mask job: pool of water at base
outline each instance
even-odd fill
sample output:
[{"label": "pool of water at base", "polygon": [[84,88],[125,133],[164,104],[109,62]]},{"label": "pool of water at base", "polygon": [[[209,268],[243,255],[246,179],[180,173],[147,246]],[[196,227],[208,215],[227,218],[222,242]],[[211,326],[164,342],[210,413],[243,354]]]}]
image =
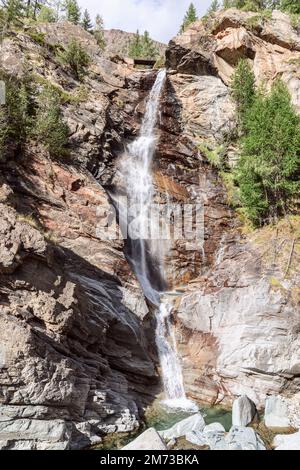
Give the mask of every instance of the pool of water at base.
[{"label": "pool of water at base", "polygon": [[[111,434],[103,438],[103,442],[95,447],[93,448],[96,450],[118,450],[130,442],[148,428],[153,427],[158,431],[170,428],[171,427],[178,422],[194,414],[186,411],[167,408],[163,406],[159,403],[154,405],[145,412],[145,424],[138,431],[130,433],[119,433]],[[227,432],[231,428],[232,418],[232,412],[219,407],[199,406],[199,411],[204,418],[206,424],[217,422],[221,423]]]}]

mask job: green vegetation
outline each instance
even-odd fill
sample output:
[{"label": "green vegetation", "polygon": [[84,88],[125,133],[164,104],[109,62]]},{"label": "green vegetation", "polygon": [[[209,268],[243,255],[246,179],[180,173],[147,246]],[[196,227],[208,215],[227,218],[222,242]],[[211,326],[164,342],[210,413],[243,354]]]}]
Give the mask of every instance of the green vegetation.
[{"label": "green vegetation", "polygon": [[74,39],[73,38],[65,50],[65,51],[61,53],[59,57],[64,64],[68,65],[76,78],[80,80],[85,72],[91,61],[91,59],[89,55],[79,42]]},{"label": "green vegetation", "polygon": [[[62,102],[61,96],[54,87],[45,80],[36,80],[36,75],[27,77],[22,81],[4,76],[0,77],[5,82],[6,88],[6,96],[5,105],[0,105],[0,159],[6,159],[15,155],[22,155],[23,150],[28,139],[32,139],[43,144],[51,156],[57,156],[65,153],[68,140],[68,128],[63,120],[60,107]],[[79,87],[78,92],[82,92]]]},{"label": "green vegetation", "polygon": [[180,33],[182,33],[188,28],[190,24],[194,23],[198,18],[197,12],[194,4],[192,3],[191,3],[184,17],[183,22],[180,29]]},{"label": "green vegetation", "polygon": [[0,160],[9,156],[10,154],[21,150],[26,139],[28,128],[28,110],[29,102],[27,84],[14,79],[3,76],[0,78],[5,82],[6,88],[6,105],[0,105]]},{"label": "green vegetation", "polygon": [[266,10],[270,10],[278,9],[291,14],[300,14],[300,4],[299,0],[223,0],[223,9],[233,8],[237,8],[245,11],[249,11],[260,12]]},{"label": "green vegetation", "polygon": [[299,0],[281,0],[280,5],[281,9],[289,13],[296,14],[300,14],[300,4]]},{"label": "green vegetation", "polygon": [[276,221],[283,216],[296,212],[299,203],[300,181],[300,118],[297,114],[291,102],[291,97],[285,84],[280,80],[275,81],[269,94],[262,90],[256,90],[254,75],[250,66],[246,60],[241,60],[238,64],[232,77],[231,90],[232,96],[236,103],[237,130],[235,137],[239,157],[236,165],[232,170],[226,162],[226,148],[221,146],[213,148],[201,143],[199,147],[200,151],[219,172],[228,191],[228,201],[231,206],[235,207],[246,224],[257,226]]},{"label": "green vegetation", "polygon": [[75,24],[79,24],[81,15],[80,13],[80,9],[76,0],[66,0],[64,4],[63,5],[63,10],[65,11],[67,20]]},{"label": "green vegetation", "polygon": [[218,146],[214,148],[212,148],[208,145],[206,145],[206,144],[202,142],[198,144],[198,147],[200,151],[207,159],[210,163],[211,165],[220,170],[224,169],[225,161],[226,150],[225,146],[221,145]]},{"label": "green vegetation", "polygon": [[51,8],[44,5],[42,6],[37,18],[38,22],[45,23],[53,23],[57,21],[57,16],[54,10]]},{"label": "green vegetation", "polygon": [[104,50],[105,48],[104,29],[104,23],[102,18],[99,14],[96,16],[95,25],[93,32],[92,32],[100,48],[100,49]]},{"label": "green vegetation", "polygon": [[32,130],[33,135],[48,149],[51,156],[57,156],[65,153],[65,151],[68,141],[68,127],[62,118],[59,103],[60,103],[59,96],[53,89],[52,87],[46,87],[38,97],[38,107],[35,124]]},{"label": "green vegetation", "polygon": [[28,29],[28,34],[34,42],[35,42],[41,46],[46,46],[45,35],[45,34],[35,29],[30,29],[29,31]]},{"label": "green vegetation", "polygon": [[208,7],[207,15],[209,15],[219,10],[220,6],[220,4],[218,0],[212,0],[212,2],[209,8]]},{"label": "green vegetation", "polygon": [[82,27],[87,31],[91,31],[93,26],[91,20],[89,13],[87,9],[85,9],[83,16],[82,23]]},{"label": "green vegetation", "polygon": [[283,82],[278,80],[274,84],[270,94],[266,95],[261,92],[257,93],[252,105],[245,115],[244,122],[245,133],[241,141],[241,156],[236,169],[235,178],[239,187],[241,204],[246,215],[256,226],[268,222],[288,213],[295,208],[297,195],[300,189],[300,118],[296,113],[291,103],[289,92]]},{"label": "green vegetation", "polygon": [[147,30],[141,36],[138,30],[131,42],[130,42],[128,51],[129,57],[133,58],[137,58],[154,59],[159,58],[159,52],[156,46],[154,41],[150,37],[150,36]]},{"label": "green vegetation", "polygon": [[236,103],[237,107],[237,118],[240,130],[244,130],[245,123],[245,119],[247,114],[247,110],[251,108],[255,97],[255,79],[254,74],[247,60],[243,59],[239,61],[232,79],[231,88],[231,93],[233,98]]}]

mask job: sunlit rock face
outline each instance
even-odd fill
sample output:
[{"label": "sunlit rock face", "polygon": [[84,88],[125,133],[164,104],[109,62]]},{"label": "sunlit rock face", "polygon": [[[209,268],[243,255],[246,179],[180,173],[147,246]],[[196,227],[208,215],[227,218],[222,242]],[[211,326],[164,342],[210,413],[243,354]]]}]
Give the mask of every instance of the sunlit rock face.
[{"label": "sunlit rock face", "polygon": [[134,134],[139,122],[139,115],[134,115],[135,107],[143,97],[139,83],[147,75],[109,61],[102,56],[92,36],[75,25],[63,24],[41,26],[47,44],[65,46],[73,34],[87,48],[93,60],[92,69],[84,84],[76,81],[68,69],[58,65],[50,46],[47,50],[33,42],[26,33],[19,33],[12,39],[5,39],[1,45],[1,67],[7,74],[22,77],[25,72],[25,62],[38,74],[41,82],[47,80],[71,96],[83,93],[79,100],[66,100],[61,110],[70,129],[69,154],[52,161],[41,146],[32,143],[26,147],[24,156],[13,152],[9,161],[1,161],[0,192],[0,209],[1,213],[0,262],[0,374],[1,380],[0,447],[4,449],[60,449],[81,448],[100,441],[102,433],[132,431],[139,426],[144,406],[152,401],[156,393],[158,380],[155,364],[156,356],[152,328],[149,323],[149,310],[140,287],[124,256],[122,238],[115,238],[116,220],[110,225],[107,221],[111,206],[107,192],[103,186],[111,181],[117,156]]},{"label": "sunlit rock face", "polygon": [[[261,19],[257,14],[230,10],[213,15],[209,20],[196,22],[184,34],[172,39],[166,54],[168,66],[172,69],[168,99],[165,103],[159,163],[167,174],[176,179],[188,192],[202,196],[205,204],[205,241],[201,259],[194,265],[190,256],[187,278],[194,278],[183,289],[184,293],[176,302],[178,338],[184,372],[185,383],[189,396],[212,404],[216,403],[231,404],[234,397],[247,394],[259,407],[263,406],[266,394],[283,394],[291,396],[299,390],[299,299],[296,294],[299,281],[299,247],[293,250],[291,266],[288,270],[295,228],[283,227],[277,233],[260,231],[258,236],[244,235],[237,230],[239,222],[228,206],[225,189],[216,172],[208,165],[203,148],[213,150],[225,143],[234,126],[234,106],[230,97],[229,84],[234,67],[240,58],[248,59],[254,70],[258,85],[264,83],[268,88],[278,76],[287,83],[295,106],[299,109],[299,40],[299,34],[292,26],[288,16],[279,12],[273,12],[272,18]],[[189,257],[179,249],[173,256],[173,269],[183,265],[183,260]],[[235,165],[237,154],[235,147],[227,147],[228,162]]]},{"label": "sunlit rock face", "polygon": [[300,44],[299,32],[293,26],[289,16],[276,10],[268,17],[252,12],[244,12],[234,9],[216,13],[206,20],[194,23],[185,33],[173,39],[170,43],[167,52],[167,65],[181,73],[200,75],[210,75],[219,76],[228,86],[234,67],[240,58],[250,59],[258,83],[269,87],[276,77],[281,77],[288,87],[296,107],[300,110],[300,80],[299,76]]}]

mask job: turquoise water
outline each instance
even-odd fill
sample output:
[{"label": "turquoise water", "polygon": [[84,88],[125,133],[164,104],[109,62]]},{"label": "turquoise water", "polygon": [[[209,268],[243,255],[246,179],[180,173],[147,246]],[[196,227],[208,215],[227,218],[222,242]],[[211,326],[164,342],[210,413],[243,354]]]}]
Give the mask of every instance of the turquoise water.
[{"label": "turquoise water", "polygon": [[[170,428],[172,426],[178,422],[194,414],[179,410],[172,410],[165,408],[158,404],[156,407],[149,411],[146,417],[146,427],[153,427],[158,431]],[[210,424],[216,422],[221,423],[224,427],[226,431],[230,431],[232,420],[232,415],[231,411],[226,410],[219,407],[203,407],[199,407],[199,411],[204,418],[206,424]]]}]

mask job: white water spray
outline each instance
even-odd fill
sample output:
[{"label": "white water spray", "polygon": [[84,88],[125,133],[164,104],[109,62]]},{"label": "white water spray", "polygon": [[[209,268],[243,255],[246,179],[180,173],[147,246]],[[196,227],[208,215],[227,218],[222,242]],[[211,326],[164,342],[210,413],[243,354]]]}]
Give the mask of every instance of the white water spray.
[{"label": "white water spray", "polygon": [[155,128],[158,117],[159,102],[166,78],[166,70],[160,70],[149,96],[139,136],[133,143],[129,145],[126,153],[120,161],[119,170],[123,188],[125,188],[127,196],[129,221],[131,221],[130,251],[127,255],[141,284],[146,297],[156,306],[156,317],[157,321],[156,340],[160,361],[166,398],[164,403],[171,407],[195,410],[195,405],[186,398],[183,381],[182,372],[176,346],[175,333],[170,317],[172,308],[169,303],[160,301],[161,292],[166,285],[164,278],[162,240],[154,240],[151,235],[158,232],[157,221],[151,212],[154,192],[152,173],[152,164],[156,141]]},{"label": "white water spray", "polygon": [[182,371],[178,354],[174,328],[171,322],[172,305],[168,301],[164,300],[157,311],[156,316],[157,323],[156,334],[156,342],[159,355],[166,398],[163,402],[167,407],[194,411],[198,411],[198,407],[190,400],[186,397],[183,380]]}]

